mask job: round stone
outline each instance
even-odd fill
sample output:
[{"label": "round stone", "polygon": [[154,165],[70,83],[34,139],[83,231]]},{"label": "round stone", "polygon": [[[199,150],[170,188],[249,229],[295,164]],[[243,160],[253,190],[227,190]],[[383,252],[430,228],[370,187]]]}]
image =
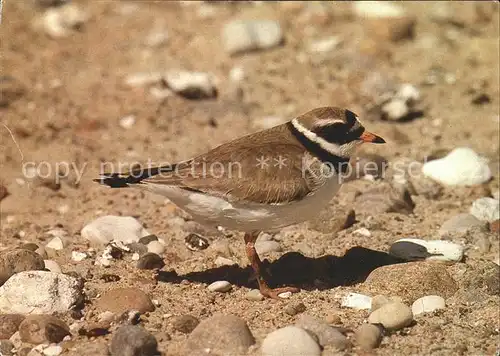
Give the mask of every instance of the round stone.
[{"label": "round stone", "polygon": [[406,305],[402,303],[398,302],[392,302],[384,305],[370,314],[368,321],[373,324],[382,324],[386,329],[391,330],[398,330],[403,328],[409,325],[413,321],[413,317],[412,310]]},{"label": "round stone", "polygon": [[19,326],[25,317],[19,314],[0,314],[0,340],[4,339],[8,339],[18,330]]},{"label": "round stone", "polygon": [[22,341],[33,344],[50,343],[58,343],[62,341],[64,337],[71,334],[69,328],[66,323],[54,316],[48,315],[28,315],[19,326],[19,333]]},{"label": "round stone", "polygon": [[355,339],[358,345],[364,350],[368,351],[373,349],[379,346],[383,336],[382,328],[377,325],[369,324],[363,324],[354,332]]},{"label": "round stone", "polygon": [[227,281],[217,281],[215,282],[214,282],[207,287],[208,289],[209,290],[213,292],[227,292],[231,290],[232,289],[232,285]]},{"label": "round stone", "polygon": [[134,325],[126,325],[128,326],[123,326],[116,331],[111,342],[110,350],[112,356],[154,356],[158,355],[157,345],[158,346],[156,338],[148,332],[142,327]]},{"label": "round stone", "polygon": [[412,311],[413,315],[417,315],[425,313],[429,313],[439,309],[444,309],[446,305],[445,303],[445,299],[439,296],[433,295],[428,295],[430,296],[425,296],[418,299],[412,304]]},{"label": "round stone", "polygon": [[165,245],[158,241],[151,241],[151,242],[147,244],[147,248],[148,252],[157,254],[158,255],[162,255],[165,251]]},{"label": "round stone", "polygon": [[158,255],[154,253],[148,252],[141,256],[137,262],[137,268],[145,270],[160,269],[164,267],[165,263],[162,258]]},{"label": "round stone", "polygon": [[136,310],[142,313],[153,311],[155,308],[151,300],[145,293],[138,289],[134,288],[118,288],[109,291],[103,294],[100,299],[98,299],[95,305],[99,311],[109,311],[117,314],[121,314],[127,311]]},{"label": "round stone", "polygon": [[176,317],[173,322],[173,328],[178,331],[182,333],[187,334],[191,333],[196,327],[199,323],[199,321],[196,317],[189,315],[182,315],[177,317]]},{"label": "round stone", "polygon": [[288,326],[272,332],[267,335],[262,344],[261,351],[263,356],[301,355],[316,356],[321,356],[321,348],[311,335],[303,329],[295,326]]},{"label": "round stone", "polygon": [[4,283],[13,275],[20,272],[25,271],[43,270],[45,268],[45,264],[43,258],[38,254],[33,251],[25,249],[17,249],[12,251],[0,253],[0,286]]}]

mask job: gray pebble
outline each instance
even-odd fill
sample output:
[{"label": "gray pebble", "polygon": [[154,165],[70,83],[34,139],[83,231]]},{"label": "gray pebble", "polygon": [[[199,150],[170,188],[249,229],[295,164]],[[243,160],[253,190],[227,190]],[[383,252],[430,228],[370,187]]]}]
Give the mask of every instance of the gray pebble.
[{"label": "gray pebble", "polygon": [[45,266],[44,259],[38,254],[30,250],[17,249],[12,251],[0,253],[0,286],[8,280],[12,276],[17,273],[24,271],[40,270],[44,270]]},{"label": "gray pebble", "polygon": [[54,316],[48,315],[28,315],[21,323],[19,326],[19,334],[23,342],[25,342],[37,345],[43,343],[58,343],[62,341],[66,335],[70,335],[70,330],[66,323]]},{"label": "gray pebble", "polygon": [[195,317],[191,315],[183,315],[176,317],[173,321],[173,328],[178,331],[182,333],[187,334],[191,333],[197,326],[199,324],[199,320]]},{"label": "gray pebble", "polygon": [[158,355],[157,346],[157,341],[153,335],[152,335],[143,328],[139,326],[131,325],[127,325],[119,328],[114,334],[111,344],[110,350],[112,356],[149,356]]},{"label": "gray pebble", "polygon": [[332,327],[323,321],[311,316],[306,314],[302,314],[298,319],[296,323],[296,326],[308,331],[317,336],[320,345],[324,347],[329,346],[334,348],[337,350],[344,350],[348,348],[350,344],[348,339],[340,332],[336,328]]},{"label": "gray pebble", "polygon": [[150,242],[154,241],[158,241],[158,237],[156,235],[152,234],[150,235],[145,236],[141,238],[140,238],[138,242],[144,245],[148,245]]},{"label": "gray pebble", "polygon": [[286,307],[285,306],[284,312],[289,315],[292,316],[299,314],[305,311],[306,309],[305,305],[301,302],[297,303],[299,304],[291,304]]},{"label": "gray pebble", "polygon": [[145,270],[160,269],[164,267],[165,263],[161,257],[154,253],[148,252],[141,256],[137,262],[137,268]]},{"label": "gray pebble", "polygon": [[496,220],[500,219],[500,200],[488,197],[484,197],[474,201],[470,209],[470,213],[478,219],[482,221],[492,222]]},{"label": "gray pebble", "polygon": [[321,348],[311,335],[305,330],[299,327],[293,326],[288,326],[274,331],[267,335],[262,344],[261,351],[263,356],[275,356],[296,355],[319,356],[321,355]]}]

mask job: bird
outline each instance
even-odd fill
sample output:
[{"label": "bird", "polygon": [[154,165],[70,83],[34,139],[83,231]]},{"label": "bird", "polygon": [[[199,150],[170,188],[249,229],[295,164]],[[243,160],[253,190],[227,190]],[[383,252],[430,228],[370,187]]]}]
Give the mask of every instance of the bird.
[{"label": "bird", "polygon": [[386,143],[383,138],[365,130],[357,115],[348,109],[333,107],[318,107],[279,125],[250,134],[225,143],[193,158],[173,164],[142,168],[120,173],[103,173],[95,181],[113,188],[138,188],[167,197],[170,201],[189,214],[199,223],[244,232],[244,238],[246,253],[256,277],[260,292],[265,297],[276,299],[284,292],[299,292],[299,288],[288,286],[270,288],[264,276],[263,266],[255,248],[255,242],[262,231],[273,231],[314,218],[322,208],[326,207],[342,185],[342,178],[349,168],[349,161],[358,147],[364,143]]}]

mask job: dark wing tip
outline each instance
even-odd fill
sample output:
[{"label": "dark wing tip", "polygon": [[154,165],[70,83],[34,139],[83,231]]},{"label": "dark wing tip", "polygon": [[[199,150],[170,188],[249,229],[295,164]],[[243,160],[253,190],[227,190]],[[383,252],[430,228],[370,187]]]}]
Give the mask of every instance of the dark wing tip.
[{"label": "dark wing tip", "polygon": [[129,187],[129,183],[133,183],[130,178],[132,177],[128,176],[122,176],[119,174],[105,174],[99,178],[95,179],[93,179],[93,181],[101,184],[106,185],[112,188],[122,188]]}]

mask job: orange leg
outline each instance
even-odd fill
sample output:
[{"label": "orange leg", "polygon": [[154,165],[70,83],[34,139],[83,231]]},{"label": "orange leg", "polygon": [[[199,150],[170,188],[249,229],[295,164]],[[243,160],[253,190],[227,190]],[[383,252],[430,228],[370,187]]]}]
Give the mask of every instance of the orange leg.
[{"label": "orange leg", "polygon": [[274,299],[281,299],[277,296],[282,293],[289,292],[295,293],[300,291],[300,289],[293,287],[286,287],[271,289],[267,284],[261,273],[262,263],[259,257],[255,248],[255,242],[260,232],[259,231],[255,231],[250,233],[245,233],[244,239],[246,246],[246,252],[249,259],[252,267],[256,275],[260,291],[263,296],[268,297]]}]

